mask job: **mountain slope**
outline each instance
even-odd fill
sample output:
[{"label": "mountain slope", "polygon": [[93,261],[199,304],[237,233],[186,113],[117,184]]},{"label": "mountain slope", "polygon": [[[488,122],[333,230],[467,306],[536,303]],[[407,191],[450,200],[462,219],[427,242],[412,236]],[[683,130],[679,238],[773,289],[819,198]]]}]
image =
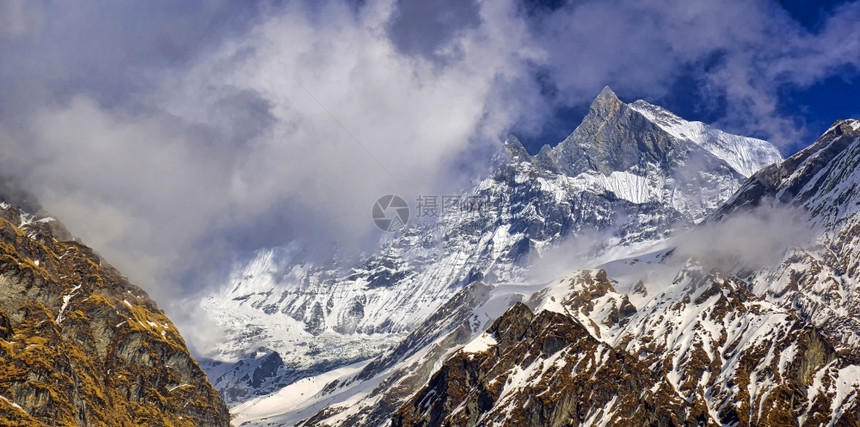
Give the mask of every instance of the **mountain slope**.
[{"label": "mountain slope", "polygon": [[782,157],[777,149],[771,144],[762,140],[729,134],[701,122],[689,122],[658,106],[639,100],[630,104],[630,108],[640,113],[650,121],[679,139],[692,141],[725,162],[743,176],[748,177],[752,175],[763,167],[782,161]]},{"label": "mountain slope", "polygon": [[472,344],[446,361],[442,368],[430,379],[428,385],[395,414],[391,425],[533,425],[556,426],[575,424],[594,424],[613,414],[615,422],[646,420],[662,425],[677,425],[683,422],[696,423],[696,419],[684,413],[682,401],[667,384],[655,388],[651,387],[661,375],[650,370],[647,365],[624,353],[618,352],[594,338],[577,322],[564,315],[550,311],[533,314],[523,303],[517,303],[493,324],[480,339],[482,345]]},{"label": "mountain slope", "polygon": [[[835,124],[818,142],[787,160],[756,173],[709,221],[708,227],[717,227],[741,217],[760,214],[753,206],[795,206],[816,237],[813,244],[797,248],[783,247],[776,258],[759,265],[740,258],[746,252],[727,253],[719,264],[733,268],[726,272],[690,258],[674,247],[684,241],[671,239],[650,248],[606,260],[602,265],[608,271],[581,271],[546,286],[497,285],[490,291],[496,300],[523,301],[538,316],[556,312],[614,353],[630,355],[656,373],[640,390],[669,390],[663,410],[695,424],[734,425],[852,425],[860,423],[860,367],[856,355],[856,268],[856,213],[860,204],[856,190],[860,124],[850,121]],[[394,424],[416,425],[447,423],[460,425],[587,422],[592,423],[642,423],[653,415],[640,413],[630,416],[629,405],[603,401],[581,391],[566,390],[564,384],[589,381],[558,366],[595,359],[603,347],[566,340],[564,345],[547,349],[533,346],[557,339],[558,328],[546,328],[503,345],[497,327],[455,330],[436,320],[439,329],[451,331],[448,337],[422,346],[446,351],[413,350],[413,354],[424,354],[423,365],[446,360],[413,397],[396,399],[395,392],[376,389],[369,395],[383,394],[382,402],[366,397],[341,406],[331,405],[308,420],[308,425],[377,424],[385,419],[373,414],[391,412],[391,402],[403,402],[393,419]],[[601,372],[609,385],[624,384],[632,375],[608,369]],[[481,319],[489,300],[459,307]],[[519,308],[500,318],[528,318]],[[635,394],[621,390],[618,402],[632,401]],[[417,366],[406,359],[393,372]],[[694,230],[685,239],[709,237]],[[797,227],[786,223],[785,232],[797,232]],[[576,409],[584,402],[596,403],[583,410]],[[389,381],[395,390],[405,384]],[[780,216],[768,216],[762,221],[774,221]],[[368,403],[366,411],[355,408]]]},{"label": "mountain slope", "polygon": [[795,310],[820,328],[840,352],[850,355],[856,361],[860,361],[860,273],[860,188],[860,174],[857,170],[860,159],[860,120],[848,120],[835,123],[818,141],[780,164],[771,166],[754,175],[726,205],[715,214],[715,218],[720,218],[761,205],[776,206],[794,206],[807,213],[814,235],[814,245],[788,251],[776,265],[757,271],[750,279],[756,292],[776,304]]},{"label": "mountain slope", "polygon": [[7,425],[229,425],[229,414],[218,394],[189,353],[179,332],[145,292],[130,283],[89,248],[73,240],[58,221],[42,215],[36,203],[5,186],[0,193],[0,349],[0,423]]}]

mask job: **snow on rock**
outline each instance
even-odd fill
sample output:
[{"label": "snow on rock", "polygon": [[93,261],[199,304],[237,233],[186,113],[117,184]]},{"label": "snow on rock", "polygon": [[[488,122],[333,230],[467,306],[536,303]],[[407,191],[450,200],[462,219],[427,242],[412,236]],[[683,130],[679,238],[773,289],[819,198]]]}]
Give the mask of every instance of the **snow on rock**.
[{"label": "snow on rock", "polygon": [[492,335],[485,333],[473,340],[463,347],[462,351],[469,353],[479,353],[488,350],[492,346],[496,345],[497,343],[495,339]]},{"label": "snow on rock", "polygon": [[63,321],[64,317],[64,313],[70,302],[77,292],[81,287],[81,285],[76,285],[69,294],[63,296],[63,302],[57,316],[56,317],[55,322],[59,324]]}]

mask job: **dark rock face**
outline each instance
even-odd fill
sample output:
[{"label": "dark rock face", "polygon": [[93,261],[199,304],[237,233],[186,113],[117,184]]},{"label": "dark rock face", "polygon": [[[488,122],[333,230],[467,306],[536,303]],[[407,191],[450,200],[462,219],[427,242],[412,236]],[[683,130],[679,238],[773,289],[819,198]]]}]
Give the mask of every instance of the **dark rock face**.
[{"label": "dark rock face", "polygon": [[627,106],[609,88],[605,88],[591,104],[589,112],[579,127],[557,147],[538,156],[547,156],[540,162],[551,165],[555,169],[570,176],[574,176],[586,170],[596,170],[607,175],[613,171],[621,171],[653,164],[661,166],[665,171],[675,168],[677,161],[687,155],[687,151],[693,147],[673,138],[645,117]]},{"label": "dark rock face", "polygon": [[325,323],[323,311],[321,304],[318,302],[316,302],[312,309],[311,315],[306,325],[306,330],[312,334],[317,335],[321,334],[325,327]]},{"label": "dark rock face", "polygon": [[68,234],[59,222],[39,214],[23,211],[11,204],[14,200],[5,199],[0,212],[0,371],[0,425],[229,425],[229,414],[221,399],[187,349],[179,332],[145,292],[130,283],[89,248],[68,238]]},{"label": "dark rock face", "polygon": [[278,370],[284,367],[284,363],[279,354],[275,352],[262,358],[258,367],[253,372],[251,382],[252,387],[260,387],[265,379],[270,378],[276,374]]},{"label": "dark rock face", "polygon": [[[716,186],[731,186],[730,182],[743,182],[745,177],[697,143],[675,137],[628,104],[623,103],[609,88],[605,88],[591,104],[589,112],[582,122],[570,136],[553,149],[543,151],[536,156],[535,162],[550,170],[574,177],[586,171],[595,171],[607,176],[616,171],[629,171],[638,175],[649,177],[657,170],[662,177],[670,178],[671,185],[680,193],[695,193],[697,189],[712,189]],[[718,206],[706,201],[700,210],[711,210]],[[701,219],[695,211],[692,220]],[[716,196],[716,204],[725,201]],[[660,185],[656,179],[650,185]]]},{"label": "dark rock face", "polygon": [[686,406],[667,386],[652,387],[661,376],[632,357],[614,350],[594,338],[577,322],[562,314],[546,311],[535,315],[523,304],[516,304],[487,331],[498,343],[481,353],[457,353],[430,380],[427,386],[397,412],[392,421],[393,426],[420,425],[531,425],[554,426],[587,424],[610,414],[617,423],[627,420],[635,424],[648,420],[657,425],[697,424],[696,414],[685,411]]}]

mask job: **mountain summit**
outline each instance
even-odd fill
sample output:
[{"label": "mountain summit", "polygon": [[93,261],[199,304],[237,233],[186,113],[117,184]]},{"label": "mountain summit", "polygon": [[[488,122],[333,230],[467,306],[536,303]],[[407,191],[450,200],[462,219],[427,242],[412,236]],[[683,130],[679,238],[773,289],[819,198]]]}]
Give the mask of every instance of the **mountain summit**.
[{"label": "mountain summit", "polygon": [[[564,261],[623,254],[660,242],[676,230],[687,228],[708,217],[744,183],[746,176],[732,164],[703,147],[702,140],[676,136],[621,100],[608,87],[595,99],[588,115],[570,136],[556,146],[531,157],[514,137],[504,144],[511,158],[464,195],[482,205],[478,211],[456,206],[434,218],[426,218],[385,239],[379,248],[354,264],[339,263],[337,267],[316,265],[301,257],[301,242],[261,251],[255,259],[235,271],[230,281],[202,302],[202,307],[224,328],[226,340],[210,350],[211,360],[202,364],[242,422],[278,414],[277,422],[291,423],[313,415],[330,403],[348,400],[375,384],[380,387],[358,405],[319,414],[308,423],[336,423],[323,415],[330,414],[356,422],[375,424],[391,414],[380,410],[378,405],[398,406],[427,379],[441,359],[485,329],[516,300],[525,300],[546,285],[529,284],[534,274],[551,275]],[[288,404],[277,399],[310,382],[317,384],[325,378],[338,379],[310,400]],[[749,165],[765,165],[779,156],[774,147]],[[744,138],[714,131],[718,146],[728,146],[728,138]],[[560,244],[582,243],[560,256]],[[527,283],[513,293],[504,284]],[[633,307],[619,299],[617,309]]]},{"label": "mountain summit", "polygon": [[672,169],[674,163],[690,158],[703,162],[702,168],[710,170],[718,165],[711,156],[724,162],[731,168],[745,178],[765,166],[782,160],[777,148],[765,141],[728,134],[699,122],[688,122],[662,108],[640,100],[629,105],[622,102],[610,88],[606,86],[592,103],[581,125],[566,139],[553,149],[542,151],[539,156],[546,157],[544,164],[552,165],[555,169],[572,176],[587,170],[596,170],[608,175],[612,172],[644,167],[650,163]]}]

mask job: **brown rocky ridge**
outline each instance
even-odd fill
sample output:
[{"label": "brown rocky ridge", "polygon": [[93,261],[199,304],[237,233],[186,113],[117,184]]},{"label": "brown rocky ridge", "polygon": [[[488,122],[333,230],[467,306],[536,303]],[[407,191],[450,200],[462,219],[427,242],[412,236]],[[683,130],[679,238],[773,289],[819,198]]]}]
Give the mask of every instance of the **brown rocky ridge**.
[{"label": "brown rocky ridge", "polygon": [[145,292],[131,283],[90,248],[73,239],[61,223],[45,215],[33,200],[5,184],[0,194],[0,350],[0,426],[51,425],[96,425],[229,426],[229,413],[218,394],[189,352],[178,330]]}]

